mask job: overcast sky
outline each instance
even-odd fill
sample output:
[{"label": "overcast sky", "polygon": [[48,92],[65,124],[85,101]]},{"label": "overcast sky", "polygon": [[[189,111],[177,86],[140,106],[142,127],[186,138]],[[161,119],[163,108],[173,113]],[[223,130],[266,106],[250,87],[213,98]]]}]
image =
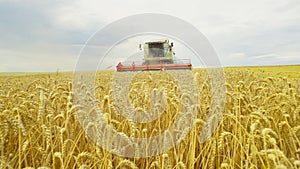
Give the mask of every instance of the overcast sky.
[{"label": "overcast sky", "polygon": [[205,1],[197,0],[193,1],[155,0],[148,1],[138,0],[70,0],[0,0],[0,71],[55,71],[74,70],[78,55],[82,47],[91,35],[104,26],[123,17],[143,13],[159,13],[171,15],[182,19],[192,24],[207,37],[216,50],[223,66],[250,65],[300,64],[300,0],[250,0],[246,1],[236,0],[219,1],[215,0]]}]

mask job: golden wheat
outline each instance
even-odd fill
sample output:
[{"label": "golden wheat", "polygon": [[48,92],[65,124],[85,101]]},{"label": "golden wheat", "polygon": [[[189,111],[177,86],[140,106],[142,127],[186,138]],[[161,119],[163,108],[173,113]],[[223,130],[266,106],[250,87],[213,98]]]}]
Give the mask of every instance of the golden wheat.
[{"label": "golden wheat", "polygon": [[[102,111],[102,115],[107,124],[122,135],[134,138],[147,138],[159,135],[169,128],[175,123],[181,112],[196,111],[197,115],[194,127],[187,134],[180,143],[165,153],[153,157],[141,158],[132,158],[120,157],[97,145],[86,133],[104,132],[103,128],[99,127],[95,121],[90,121],[86,118],[95,110],[80,109],[84,106],[74,103],[73,85],[79,85],[82,97],[86,99],[84,103],[93,98],[93,94],[88,91],[88,85],[80,82],[76,84],[72,83],[72,74],[67,73],[8,77],[4,76],[0,78],[0,168],[104,168],[190,168],[300,168],[300,79],[290,79],[286,77],[264,77],[247,70],[230,69],[226,70],[226,101],[222,119],[217,125],[215,132],[205,134],[204,130],[208,132],[215,126],[209,126],[207,120],[216,121],[220,118],[219,114],[209,116],[210,112],[215,110],[213,105],[215,97],[211,94],[220,89],[214,89],[211,85],[211,80],[206,71],[201,69],[193,70],[194,78],[199,90],[195,91],[186,91],[184,86],[180,86],[175,78],[164,72],[146,72],[138,73],[130,82],[126,96],[119,96],[117,90],[123,87],[117,84],[112,84],[113,71],[104,71],[96,73],[95,88],[96,103]],[[119,115],[120,110],[127,110],[126,104],[120,106],[115,96],[128,98],[135,111],[156,114],[162,112],[158,118],[148,123],[137,123]],[[187,92],[195,92],[199,100],[199,104],[191,109],[187,106],[195,99]],[[179,121],[177,125],[184,125],[191,120],[187,115]],[[77,115],[82,116],[86,123],[84,129],[77,119]],[[131,140],[126,140],[128,146],[133,146]],[[122,78],[126,79],[130,73],[125,73]],[[183,76],[176,74],[184,80],[188,80]],[[85,113],[75,114],[78,110]],[[149,148],[155,149],[155,143]],[[153,105],[152,100],[157,100]],[[80,76],[84,80],[85,76]],[[206,137],[210,139],[204,141]]]}]

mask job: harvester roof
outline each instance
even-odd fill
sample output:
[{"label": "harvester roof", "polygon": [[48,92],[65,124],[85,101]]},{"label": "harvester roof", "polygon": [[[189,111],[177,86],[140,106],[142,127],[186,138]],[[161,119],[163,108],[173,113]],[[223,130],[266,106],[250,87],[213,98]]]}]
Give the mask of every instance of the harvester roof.
[{"label": "harvester roof", "polygon": [[152,40],[148,42],[144,43],[147,44],[160,43],[166,43],[164,42],[168,43],[170,41],[166,39],[160,39],[158,40]]}]

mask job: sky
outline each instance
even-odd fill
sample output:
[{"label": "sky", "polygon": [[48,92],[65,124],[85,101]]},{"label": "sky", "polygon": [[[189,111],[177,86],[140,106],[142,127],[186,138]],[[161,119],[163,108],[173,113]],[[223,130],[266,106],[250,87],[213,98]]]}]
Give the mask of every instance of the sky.
[{"label": "sky", "polygon": [[[170,15],[184,20],[196,27],[209,41],[216,51],[222,66],[271,65],[300,64],[300,0],[230,0],[222,1],[212,0],[208,1],[196,0],[191,1],[157,0],[146,1],[140,0],[128,0],[124,1],[116,0],[27,0],[0,0],[0,72],[41,72],[70,71],[74,70],[81,50],[89,38],[100,29],[109,24],[124,17],[144,13],[158,13]],[[112,66],[118,59],[111,59]]]}]

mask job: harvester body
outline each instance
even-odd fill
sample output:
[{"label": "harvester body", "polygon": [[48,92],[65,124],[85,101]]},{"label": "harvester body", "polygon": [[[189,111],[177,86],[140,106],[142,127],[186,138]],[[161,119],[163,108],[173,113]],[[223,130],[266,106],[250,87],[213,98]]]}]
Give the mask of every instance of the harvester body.
[{"label": "harvester body", "polygon": [[139,46],[141,51],[143,47],[144,54],[143,63],[139,65],[136,65],[134,61],[131,64],[127,65],[120,62],[117,66],[117,71],[121,72],[124,71],[139,71],[161,70],[166,70],[187,69],[191,69],[192,65],[188,59],[179,60],[175,60],[174,57],[175,54],[173,50],[173,43],[169,43],[169,39],[165,39],[163,40],[154,40],[147,42],[143,46],[141,45]]}]

